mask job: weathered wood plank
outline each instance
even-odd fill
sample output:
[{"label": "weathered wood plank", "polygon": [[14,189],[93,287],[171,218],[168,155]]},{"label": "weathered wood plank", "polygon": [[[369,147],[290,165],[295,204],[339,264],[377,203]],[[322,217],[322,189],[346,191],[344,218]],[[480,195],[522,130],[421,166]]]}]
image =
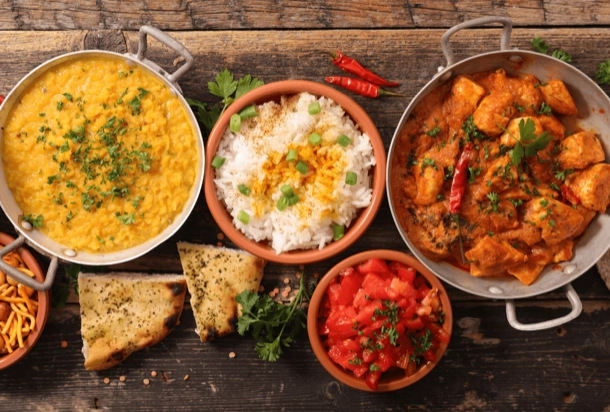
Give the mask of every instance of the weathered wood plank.
[{"label": "weathered wood plank", "polygon": [[[504,306],[499,303],[459,303],[454,305],[455,321],[452,342],[443,360],[431,374],[418,384],[397,392],[382,394],[371,394],[357,391],[338,383],[318,364],[305,336],[298,339],[290,350],[277,363],[266,363],[256,358],[253,339],[231,335],[203,345],[194,332],[195,324],[190,310],[184,310],[179,327],[163,341],[147,350],[134,354],[123,363],[107,371],[89,372],[84,369],[79,331],[80,325],[77,304],[53,311],[41,340],[27,357],[18,365],[0,372],[0,401],[3,410],[84,410],[97,409],[124,410],[127,404],[130,411],[211,409],[234,410],[322,410],[355,411],[392,409],[463,410],[600,410],[608,406],[607,389],[610,384],[610,324],[599,320],[610,315],[610,303],[606,301],[585,302],[585,313],[562,329],[527,333],[511,330],[504,318]],[[529,322],[560,315],[566,311],[565,306],[557,301],[542,304],[527,302],[519,305],[520,320]],[[151,383],[148,388],[142,382],[146,377]],[[60,347],[63,340],[68,342],[68,348]],[[229,359],[229,352],[235,352],[236,358]],[[111,380],[109,384],[102,383],[105,376]],[[126,382],[119,382],[120,376],[126,376]],[[164,382],[162,370],[170,381]]]},{"label": "weathered wood plank", "polygon": [[577,26],[587,25],[596,26],[610,23],[610,5],[602,0],[575,2],[568,0],[507,0],[499,3],[482,0],[467,1],[445,0],[434,1],[426,0],[393,0],[381,2],[370,0],[361,1],[353,0],[338,2],[327,0],[315,2],[303,0],[275,1],[263,0],[253,1],[155,0],[151,1],[135,0],[80,0],[68,2],[33,0],[0,0],[0,30],[34,30],[117,29],[137,30],[142,24],[151,24],[165,30],[318,29],[327,28],[396,28],[419,27],[450,27],[461,22],[478,17],[494,15],[511,17],[516,26],[549,26],[554,25]]}]

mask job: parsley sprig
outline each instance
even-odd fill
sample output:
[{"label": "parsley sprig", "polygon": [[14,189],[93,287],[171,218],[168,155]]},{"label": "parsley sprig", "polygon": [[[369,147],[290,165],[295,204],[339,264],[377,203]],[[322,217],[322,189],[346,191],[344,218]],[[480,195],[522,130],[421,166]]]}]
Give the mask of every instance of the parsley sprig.
[{"label": "parsley sprig", "polygon": [[276,302],[267,295],[259,296],[256,292],[244,291],[236,297],[236,301],[242,305],[242,314],[237,321],[237,332],[243,336],[249,330],[257,342],[255,349],[261,359],[272,362],[277,361],[283,352],[282,348],[288,348],[293,341],[306,329],[307,315],[301,308],[305,298],[304,281],[304,276],[301,276],[299,290],[291,304],[285,305]]},{"label": "parsley sprig", "polygon": [[[539,37],[532,38],[531,44],[537,52],[541,53],[546,55],[550,49],[550,47],[543,39]],[[552,52],[551,56],[565,62],[571,63],[571,55],[567,52],[560,49],[556,49]]]},{"label": "parsley sprig", "polygon": [[523,157],[532,157],[537,154],[538,151],[545,149],[548,144],[552,139],[552,136],[547,132],[537,135],[534,133],[536,129],[534,121],[530,117],[527,120],[521,119],[518,126],[519,126],[520,138],[518,139],[505,128],[498,124],[498,126],[516,140],[516,144],[511,153],[513,166],[517,166],[520,164]]},{"label": "parsley sprig", "polygon": [[218,103],[208,108],[208,103],[201,102],[190,98],[186,99],[189,105],[197,108],[198,119],[204,126],[208,133],[209,133],[220,116],[232,102],[244,94],[260,86],[264,85],[263,81],[248,74],[238,80],[234,80],[234,76],[227,68],[216,76],[215,82],[208,82],[208,88],[210,93],[221,98],[222,109]]},{"label": "parsley sprig", "polygon": [[597,73],[596,74],[596,78],[599,84],[610,84],[610,59],[599,64]]}]

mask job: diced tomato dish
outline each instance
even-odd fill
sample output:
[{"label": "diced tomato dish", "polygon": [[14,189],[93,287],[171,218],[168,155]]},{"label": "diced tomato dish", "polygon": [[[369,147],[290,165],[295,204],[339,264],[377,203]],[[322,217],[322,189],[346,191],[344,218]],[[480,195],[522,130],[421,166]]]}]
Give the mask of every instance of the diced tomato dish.
[{"label": "diced tomato dish", "polygon": [[331,281],[323,298],[319,312],[319,334],[323,337],[331,359],[345,369],[353,372],[356,377],[364,379],[372,390],[376,389],[382,374],[392,368],[402,368],[408,376],[412,375],[423,364],[434,359],[441,343],[449,344],[450,336],[442,327],[444,314],[438,294],[438,289],[430,287],[423,276],[417,274],[416,270],[398,262],[387,262],[381,259],[373,258],[352,267],[345,268]]}]

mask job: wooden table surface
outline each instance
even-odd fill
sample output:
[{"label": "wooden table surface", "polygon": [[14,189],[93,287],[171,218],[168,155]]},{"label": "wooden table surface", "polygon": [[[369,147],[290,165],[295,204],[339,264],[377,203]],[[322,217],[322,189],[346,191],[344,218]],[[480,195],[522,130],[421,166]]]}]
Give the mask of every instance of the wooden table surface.
[{"label": "wooden table surface", "polygon": [[[581,317],[557,329],[528,333],[512,329],[507,323],[504,302],[479,298],[448,287],[454,311],[454,333],[447,353],[436,369],[416,385],[392,393],[378,394],[357,391],[335,381],[317,362],[305,335],[276,363],[267,363],[257,358],[253,340],[234,334],[203,345],[198,339],[191,307],[185,307],[179,326],[161,343],[131,356],[122,364],[102,372],[85,371],[81,349],[79,307],[75,295],[64,308],[53,308],[40,341],[22,362],[0,373],[0,410],[245,410],[535,410],[610,411],[610,294],[594,268],[573,283],[584,304]],[[211,102],[217,100],[207,92],[207,82],[226,67],[238,76],[250,73],[268,82],[299,78],[323,83],[324,76],[341,73],[330,63],[327,52],[338,48],[374,70],[402,83],[398,90],[408,97],[372,100],[351,95],[374,120],[387,147],[402,114],[412,98],[445,63],[439,42],[446,29],[465,20],[490,15],[511,16],[515,25],[510,47],[529,50],[532,37],[542,37],[553,48],[560,48],[572,54],[572,64],[594,79],[598,64],[610,57],[610,3],[603,1],[567,0],[535,0],[490,2],[475,0],[404,1],[400,0],[301,1],[103,0],[44,1],[36,0],[0,0],[0,94],[7,95],[17,82],[39,64],[62,53],[88,49],[136,52],[138,27],[147,23],[167,31],[192,52],[196,66],[180,80],[185,96]],[[217,244],[219,230],[210,215],[203,194],[186,223],[172,238],[141,258],[107,270],[172,273],[181,273],[176,241]],[[355,245],[337,257],[305,268],[306,277],[325,273],[333,264],[355,252],[376,248],[407,250],[395,227],[386,200],[372,226]],[[561,291],[516,302],[520,321],[531,322],[558,317],[568,312],[569,304]],[[452,43],[459,59],[499,48],[499,28],[479,28],[458,33]],[[280,285],[286,276],[295,284],[297,267],[268,264],[263,282],[266,291]],[[151,40],[149,57],[171,71],[175,57],[170,50]],[[1,213],[0,230],[15,235],[15,230]],[[49,259],[38,256],[45,269]],[[225,239],[223,245],[235,246]]]}]

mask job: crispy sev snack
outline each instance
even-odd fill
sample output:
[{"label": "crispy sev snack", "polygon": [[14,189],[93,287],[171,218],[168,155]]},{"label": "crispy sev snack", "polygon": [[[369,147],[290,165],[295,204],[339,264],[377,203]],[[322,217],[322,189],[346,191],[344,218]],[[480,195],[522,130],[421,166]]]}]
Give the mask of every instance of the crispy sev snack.
[{"label": "crispy sev snack", "polygon": [[[12,353],[16,349],[24,347],[24,342],[30,333],[35,329],[38,304],[34,290],[24,285],[20,284],[0,271],[0,354]],[[2,258],[4,261],[30,277],[34,277],[34,275],[30,270],[26,268],[22,259],[17,252],[13,251]]]}]

